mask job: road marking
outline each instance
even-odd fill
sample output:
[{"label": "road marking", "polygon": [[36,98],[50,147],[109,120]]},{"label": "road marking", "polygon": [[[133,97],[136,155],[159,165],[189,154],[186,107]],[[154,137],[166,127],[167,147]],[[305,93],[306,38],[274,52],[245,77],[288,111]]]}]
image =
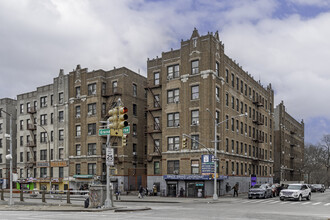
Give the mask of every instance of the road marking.
[{"label": "road marking", "polygon": [[328,203],[323,206],[329,206],[330,204],[330,203]]},{"label": "road marking", "polygon": [[279,202],[281,201],[274,201],[272,202],[268,203],[270,204],[274,204]]},{"label": "road marking", "polygon": [[283,202],[279,203],[281,204],[287,204],[289,202],[287,201]]},{"label": "road marking", "polygon": [[252,201],[244,201],[241,203],[245,204],[246,203],[250,203]]},{"label": "road marking", "polygon": [[301,204],[303,205],[310,204],[312,202],[305,202],[303,203]]},{"label": "road marking", "polygon": [[320,202],[316,203],[312,204],[313,205],[317,205],[322,203]]},{"label": "road marking", "polygon": [[269,201],[264,201],[259,204],[264,204],[272,202],[272,200],[267,200]]},{"label": "road marking", "polygon": [[296,202],[292,202],[289,204],[294,205],[300,204],[302,203]]}]

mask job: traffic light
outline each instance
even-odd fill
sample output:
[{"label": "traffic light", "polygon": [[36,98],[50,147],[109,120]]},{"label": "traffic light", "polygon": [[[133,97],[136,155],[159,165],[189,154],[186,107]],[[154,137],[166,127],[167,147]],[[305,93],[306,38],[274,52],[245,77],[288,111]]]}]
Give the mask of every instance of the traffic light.
[{"label": "traffic light", "polygon": [[187,148],[187,139],[188,138],[184,137],[182,139],[182,148]]},{"label": "traffic light", "polygon": [[126,146],[127,144],[127,136],[128,135],[124,134],[122,136],[122,147]]},{"label": "traffic light", "polygon": [[128,126],[128,121],[127,123],[128,115],[126,114],[128,110],[126,107],[119,107],[118,112],[119,112],[118,123],[118,129],[121,129],[127,126]]},{"label": "traffic light", "polygon": [[113,108],[108,112],[109,116],[108,120],[110,124],[110,128],[115,129],[117,129],[118,125],[118,107],[114,107],[116,108]]}]

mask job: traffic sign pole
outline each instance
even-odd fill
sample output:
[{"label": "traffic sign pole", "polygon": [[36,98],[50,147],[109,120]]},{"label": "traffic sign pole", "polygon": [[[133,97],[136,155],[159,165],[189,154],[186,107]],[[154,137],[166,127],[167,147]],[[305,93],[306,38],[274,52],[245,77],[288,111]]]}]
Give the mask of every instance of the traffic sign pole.
[{"label": "traffic sign pole", "polygon": [[[106,161],[107,173],[106,171],[107,176],[106,183],[106,196],[105,205],[104,203],[105,208],[108,208],[113,207],[112,195],[112,191],[110,191],[110,165],[108,161],[108,154],[107,156]],[[107,152],[112,151],[110,141],[111,136],[110,135],[110,131],[107,136]],[[110,130],[109,120],[108,122],[107,120],[107,128]]]}]

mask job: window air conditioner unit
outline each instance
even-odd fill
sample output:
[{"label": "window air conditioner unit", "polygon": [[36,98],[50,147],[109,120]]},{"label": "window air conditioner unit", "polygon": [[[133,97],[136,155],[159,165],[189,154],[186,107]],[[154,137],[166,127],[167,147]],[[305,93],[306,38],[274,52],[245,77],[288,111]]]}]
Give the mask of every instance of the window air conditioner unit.
[{"label": "window air conditioner unit", "polygon": [[136,156],[137,154],[137,152],[133,152],[133,155]]},{"label": "window air conditioner unit", "polygon": [[192,125],[198,125],[199,123],[199,121],[194,121],[196,120],[192,121]]},{"label": "window air conditioner unit", "polygon": [[232,171],[232,175],[235,175],[235,171]]},{"label": "window air conditioner unit", "polygon": [[247,153],[245,153],[245,156],[247,156]]},{"label": "window air conditioner unit", "polygon": [[220,98],[218,97],[216,97],[216,99],[219,103],[220,102]]},{"label": "window air conditioner unit", "polygon": [[137,134],[137,132],[133,132],[133,136],[136,136]]},{"label": "window air conditioner unit", "polygon": [[179,171],[178,170],[174,170],[173,173],[173,174],[178,175],[179,173]]},{"label": "window air conditioner unit", "polygon": [[80,118],[81,117],[80,114],[75,116],[77,117],[75,118]]},{"label": "window air conditioner unit", "polygon": [[92,112],[88,112],[88,116],[91,116],[92,114]]},{"label": "window air conditioner unit", "polygon": [[173,79],[173,76],[172,75],[168,75],[167,78],[169,80]]},{"label": "window air conditioner unit", "polygon": [[234,153],[234,150],[232,148],[232,153]]},{"label": "window air conditioner unit", "polygon": [[92,135],[92,132],[88,132],[88,135]]},{"label": "window air conditioner unit", "polygon": [[175,99],[174,97],[174,102],[177,103],[179,102],[179,98],[177,96]]}]

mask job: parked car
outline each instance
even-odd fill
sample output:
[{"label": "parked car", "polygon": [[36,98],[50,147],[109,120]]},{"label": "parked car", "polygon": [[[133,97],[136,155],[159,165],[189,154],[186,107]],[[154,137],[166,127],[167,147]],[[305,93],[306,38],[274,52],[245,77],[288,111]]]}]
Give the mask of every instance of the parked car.
[{"label": "parked car", "polygon": [[292,199],[300,201],[304,198],[305,198],[308,200],[312,199],[311,198],[311,190],[308,186],[307,184],[289,184],[287,189],[285,189],[281,190],[280,195],[280,200],[282,201],[286,199]]},{"label": "parked car", "polygon": [[325,191],[325,186],[322,184],[314,184],[312,185],[313,189],[312,187],[312,192],[319,192],[324,193]]},{"label": "parked car", "polygon": [[267,184],[256,184],[249,190],[248,197],[249,199],[256,198],[265,198],[272,197],[272,188]]}]

